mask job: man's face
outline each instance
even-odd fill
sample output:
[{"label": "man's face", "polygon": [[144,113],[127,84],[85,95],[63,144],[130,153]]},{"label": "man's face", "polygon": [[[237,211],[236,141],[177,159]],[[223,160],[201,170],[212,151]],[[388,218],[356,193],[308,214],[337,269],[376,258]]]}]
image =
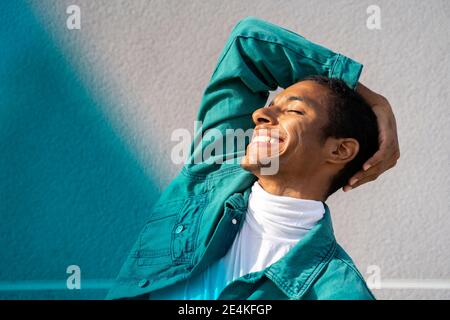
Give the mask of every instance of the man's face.
[{"label": "man's face", "polygon": [[323,127],[328,123],[328,116],[326,105],[328,93],[326,88],[312,81],[302,81],[289,87],[277,95],[268,107],[260,108],[253,113],[253,120],[256,124],[252,139],[246,150],[246,154],[241,163],[242,167],[252,172],[256,175],[260,175],[260,169],[271,159],[278,156],[278,175],[299,177],[316,172],[324,162],[325,157],[321,140]]}]

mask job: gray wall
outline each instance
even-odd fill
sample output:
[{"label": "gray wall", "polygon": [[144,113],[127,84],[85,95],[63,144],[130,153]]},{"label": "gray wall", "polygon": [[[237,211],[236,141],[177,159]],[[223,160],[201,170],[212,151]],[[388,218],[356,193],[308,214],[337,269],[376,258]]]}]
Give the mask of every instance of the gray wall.
[{"label": "gray wall", "polygon": [[[238,20],[249,15],[265,19],[297,32],[309,39],[364,63],[362,82],[387,97],[395,110],[401,147],[401,158],[397,166],[373,182],[348,193],[338,192],[330,200],[336,236],[365,276],[370,265],[378,265],[385,288],[373,291],[379,299],[450,298],[449,146],[450,142],[449,84],[450,80],[450,1],[269,1],[191,1],[46,0],[17,2],[0,5],[2,15],[0,61],[0,144],[3,157],[0,163],[1,227],[0,298],[103,298],[107,285],[100,280],[114,278],[143,223],[151,203],[178,172],[179,166],[170,162],[171,134],[175,128],[187,128],[192,132],[198,104],[228,34]],[[66,267],[71,264],[81,265],[83,279],[90,280],[93,288],[76,291],[63,290]],[[81,30],[66,29],[66,7],[72,4],[81,6]],[[381,8],[381,31],[366,28],[367,7],[373,3]],[[417,288],[432,283],[448,288]]]}]

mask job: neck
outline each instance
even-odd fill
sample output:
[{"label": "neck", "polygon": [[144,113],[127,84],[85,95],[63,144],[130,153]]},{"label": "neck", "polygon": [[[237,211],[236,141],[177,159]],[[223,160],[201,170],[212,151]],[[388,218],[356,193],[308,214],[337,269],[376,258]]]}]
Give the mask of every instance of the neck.
[{"label": "neck", "polygon": [[285,196],[301,199],[309,200],[326,201],[326,189],[322,186],[328,186],[328,181],[321,182],[320,180],[316,179],[307,178],[292,180],[282,177],[274,175],[275,176],[258,176],[258,182],[265,191],[274,195]]}]

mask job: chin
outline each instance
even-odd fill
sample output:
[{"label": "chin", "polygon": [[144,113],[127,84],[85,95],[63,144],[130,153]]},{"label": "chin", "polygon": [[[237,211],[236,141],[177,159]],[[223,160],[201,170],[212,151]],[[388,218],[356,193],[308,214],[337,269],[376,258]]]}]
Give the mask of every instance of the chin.
[{"label": "chin", "polygon": [[260,165],[257,163],[251,163],[249,160],[247,155],[245,155],[242,159],[240,163],[240,166],[244,169],[253,173],[254,173],[257,171],[259,171]]},{"label": "chin", "polygon": [[265,157],[264,159],[256,158],[258,159],[251,159],[247,153],[242,159],[240,165],[243,169],[252,173],[257,176],[266,175],[275,175],[279,173],[279,159],[278,154],[276,157],[270,158]]}]

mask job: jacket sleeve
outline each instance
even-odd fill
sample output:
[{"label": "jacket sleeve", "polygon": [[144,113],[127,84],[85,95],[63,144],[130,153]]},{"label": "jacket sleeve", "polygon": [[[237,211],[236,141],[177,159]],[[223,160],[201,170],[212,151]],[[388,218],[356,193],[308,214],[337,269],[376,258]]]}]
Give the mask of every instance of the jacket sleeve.
[{"label": "jacket sleeve", "polygon": [[[264,106],[269,95],[269,91],[280,87],[285,88],[310,75],[319,75],[342,79],[352,88],[355,88],[362,69],[362,65],[342,55],[316,44],[293,32],[265,21],[252,17],[247,17],[240,21],[233,29],[221,53],[209,83],[204,92],[197,117],[198,125],[195,131],[195,138],[190,150],[189,162],[201,160],[201,153],[213,140],[211,134],[208,139],[204,138],[207,131],[214,128],[225,136],[227,129],[239,129],[246,130],[254,127],[251,116],[255,110]],[[228,152],[237,156],[242,155],[246,148],[242,145],[235,147],[231,150],[216,151],[215,155],[221,157]]]}]

